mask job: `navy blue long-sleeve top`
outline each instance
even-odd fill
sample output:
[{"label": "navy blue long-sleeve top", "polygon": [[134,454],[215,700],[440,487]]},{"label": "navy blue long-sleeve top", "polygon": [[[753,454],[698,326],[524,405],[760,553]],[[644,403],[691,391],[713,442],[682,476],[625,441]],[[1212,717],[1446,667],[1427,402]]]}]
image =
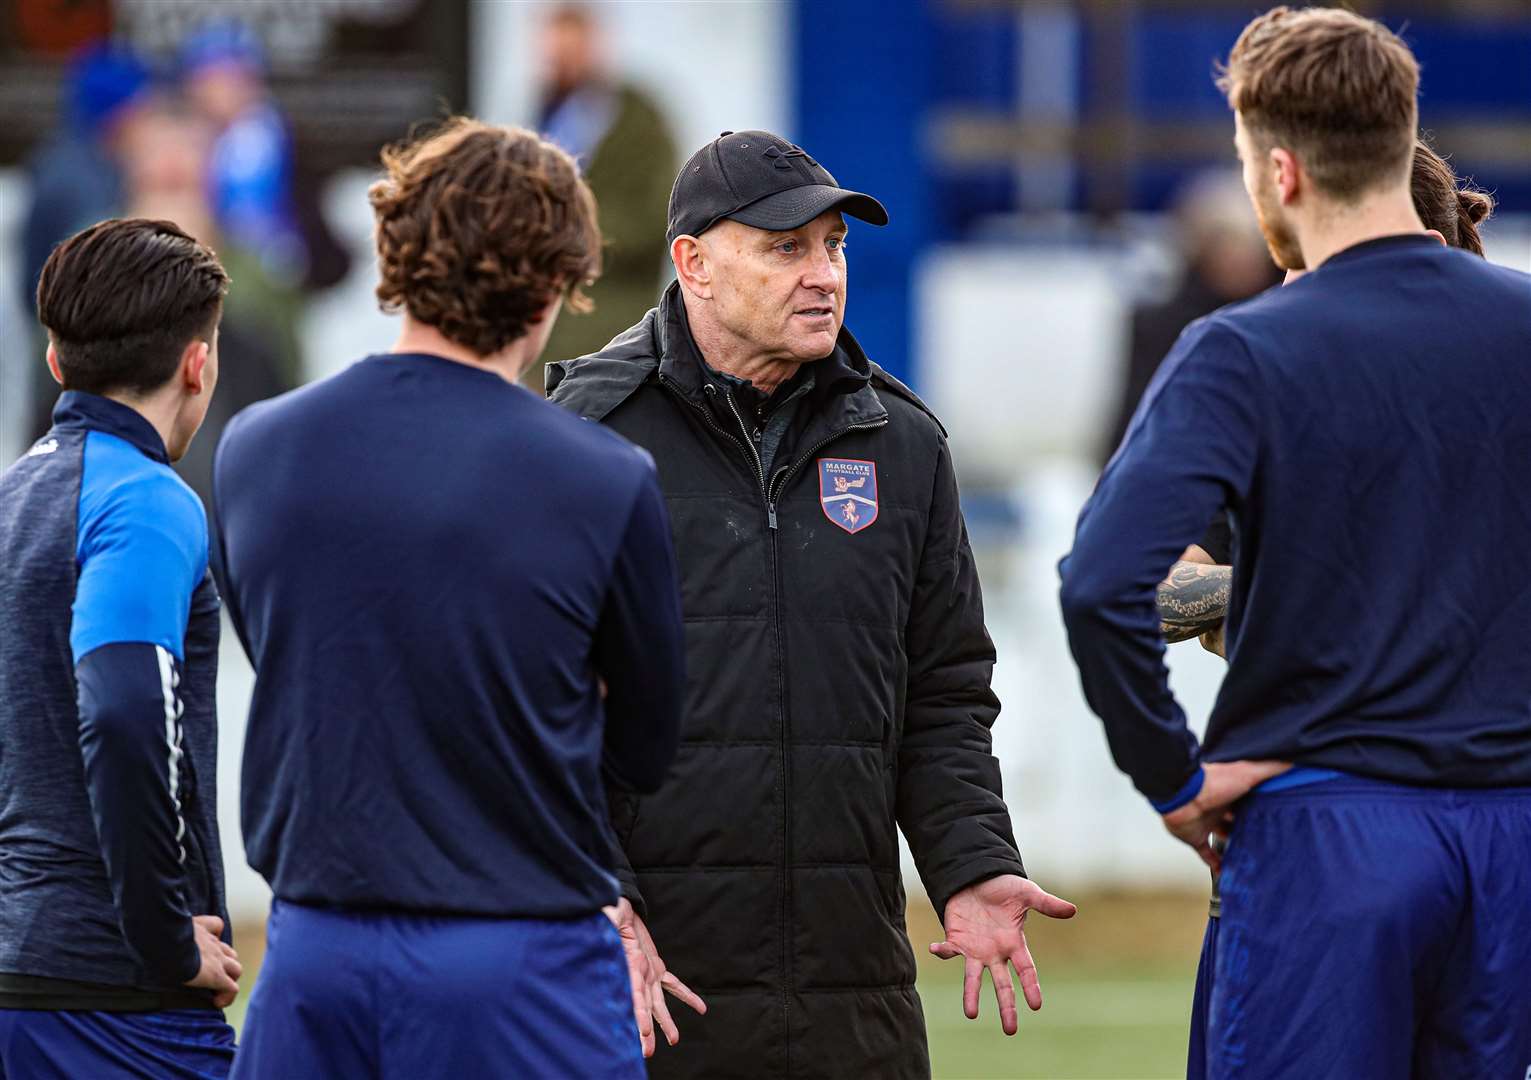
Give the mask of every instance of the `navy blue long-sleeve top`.
[{"label": "navy blue long-sleeve top", "polygon": [[683,683],[683,629],[668,520],[651,458],[607,430],[582,421],[481,369],[426,354],[370,356],[330,379],[247,409],[228,426],[215,460],[215,570],[257,675],[242,769],[242,815],[249,860],[283,900],[327,906],[478,915],[555,917],[585,914],[617,899],[601,774],[645,791],[659,785],[677,744]]},{"label": "navy blue long-sleeve top", "polygon": [[[1115,761],[1161,810],[1183,801],[1198,785],[1201,761],[1273,758],[1412,784],[1463,787],[1531,786],[1531,277],[1411,234],[1361,243],[1333,256],[1310,275],[1191,324],[1166,361],[1080,518],[1073,551],[1062,563],[1064,617],[1088,702],[1103,719]],[[1168,685],[1154,591],[1176,558],[1227,505],[1240,546],[1226,625],[1229,669],[1199,748]]]}]

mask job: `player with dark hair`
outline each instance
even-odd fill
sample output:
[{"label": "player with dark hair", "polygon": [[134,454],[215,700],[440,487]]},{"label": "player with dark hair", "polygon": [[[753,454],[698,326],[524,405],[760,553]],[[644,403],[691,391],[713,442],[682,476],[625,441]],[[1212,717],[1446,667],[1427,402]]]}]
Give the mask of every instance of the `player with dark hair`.
[{"label": "player with dark hair", "polygon": [[0,1064],[0,1077],[225,1077],[233,1059],[234,1037],[220,1010],[234,999],[241,969],[228,935],[215,792],[217,737],[214,688],[219,630],[218,597],[207,574],[209,533],[200,501],[172,470],[200,426],[217,380],[217,328],[229,280],[214,254],[170,222],[120,218],[96,224],[61,243],[43,266],[37,294],[38,318],[48,333],[47,365],[63,387],[49,432],[0,476]]},{"label": "player with dark hair", "polygon": [[683,680],[682,623],[668,520],[651,458],[615,435],[570,416],[514,383],[539,354],[562,304],[598,271],[600,241],[593,200],[569,155],[528,132],[461,119],[383,155],[384,177],[371,187],[384,309],[405,312],[393,352],[366,358],[335,377],[247,409],[230,423],[214,462],[214,494],[225,596],[257,675],[244,757],[243,820],[249,859],[275,891],[265,965],[251,1003],[235,1075],[247,1077],[642,1077],[633,992],[617,928],[603,911],[618,900],[602,775],[620,788],[655,790],[676,750]]},{"label": "player with dark hair", "polygon": [[[1277,8],[1249,24],[1234,47],[1224,76],[1247,186],[1278,265],[1311,271],[1300,280],[1194,323],[1182,336],[1081,516],[1074,549],[1063,565],[1062,607],[1088,700],[1105,721],[1114,757],[1177,835],[1221,871],[1222,917],[1213,965],[1205,1058],[1207,1076],[1521,1076],[1531,1058],[1531,1013],[1525,1006],[1531,942],[1531,654],[1531,498],[1522,476],[1531,454],[1531,278],[1445,246],[1427,232],[1410,195],[1419,68],[1405,44],[1379,24],[1341,10]],[[1239,541],[1226,622],[1230,668],[1200,746],[1168,688],[1153,585],[1220,507],[1229,507]],[[1232,820],[1226,856],[1208,841]]]}]

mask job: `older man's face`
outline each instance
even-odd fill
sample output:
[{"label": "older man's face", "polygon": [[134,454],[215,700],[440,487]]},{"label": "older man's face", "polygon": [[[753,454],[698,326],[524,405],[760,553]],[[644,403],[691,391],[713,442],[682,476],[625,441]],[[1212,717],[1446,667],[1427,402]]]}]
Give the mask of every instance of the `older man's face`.
[{"label": "older man's face", "polygon": [[726,220],[707,231],[704,240],[713,274],[715,315],[720,325],[736,337],[782,359],[809,361],[825,358],[833,351],[844,318],[847,274],[845,251],[846,226],[840,212],[829,211],[796,230],[773,232]]}]

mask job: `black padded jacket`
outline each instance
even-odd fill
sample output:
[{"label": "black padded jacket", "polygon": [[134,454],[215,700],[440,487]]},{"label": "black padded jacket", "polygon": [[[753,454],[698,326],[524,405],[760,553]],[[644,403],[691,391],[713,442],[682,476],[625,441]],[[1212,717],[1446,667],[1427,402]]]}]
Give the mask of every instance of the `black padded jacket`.
[{"label": "black padded jacket", "polygon": [[654,455],[670,514],[680,566],[688,657],[687,709],[678,759],[660,793],[640,798],[613,789],[610,798],[623,890],[643,914],[667,966],[709,1001],[705,1018],[677,1008],[682,1041],[651,1059],[650,1075],[665,1077],[924,1077],[930,1074],[914,959],[907,937],[896,829],[902,828],[936,912],[959,889],[1002,873],[1022,873],[989,732],[1000,706],[989,685],[994,659],[944,429],[913,393],[869,361],[848,331],[815,370],[814,390],[799,403],[768,476],[754,448],[753,418],[697,353],[674,285],[655,310],[597,354],[549,366],[550,400],[617,431]]}]

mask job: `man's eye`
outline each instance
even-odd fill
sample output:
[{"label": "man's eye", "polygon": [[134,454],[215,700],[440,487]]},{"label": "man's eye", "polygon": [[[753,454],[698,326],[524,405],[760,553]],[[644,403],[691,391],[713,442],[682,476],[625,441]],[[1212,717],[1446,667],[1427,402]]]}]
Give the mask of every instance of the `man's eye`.
[{"label": "man's eye", "polygon": [[830,238],[827,243],[830,251],[834,252],[846,250],[846,240],[843,238]]},{"label": "man's eye", "polygon": [[788,240],[777,246],[783,253],[790,254],[794,253],[797,249],[797,242],[794,240]]}]

